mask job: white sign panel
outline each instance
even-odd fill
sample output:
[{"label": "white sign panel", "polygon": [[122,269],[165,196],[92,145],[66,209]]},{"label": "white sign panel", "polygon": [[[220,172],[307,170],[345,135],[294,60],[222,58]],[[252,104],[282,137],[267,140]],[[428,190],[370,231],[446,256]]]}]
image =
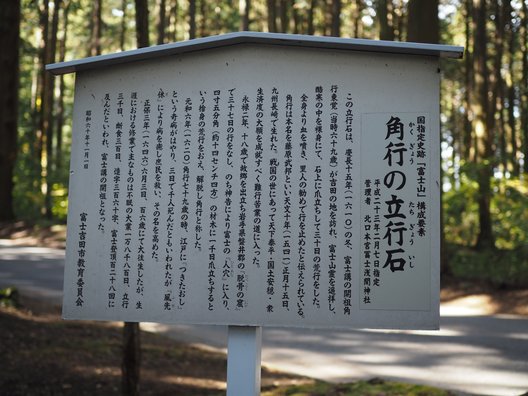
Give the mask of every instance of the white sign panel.
[{"label": "white sign panel", "polygon": [[64,305],[65,318],[186,323],[335,327],[437,328],[438,324],[439,178],[439,116],[437,59],[427,57],[289,48],[258,45],[242,45],[77,73],[76,85]]}]

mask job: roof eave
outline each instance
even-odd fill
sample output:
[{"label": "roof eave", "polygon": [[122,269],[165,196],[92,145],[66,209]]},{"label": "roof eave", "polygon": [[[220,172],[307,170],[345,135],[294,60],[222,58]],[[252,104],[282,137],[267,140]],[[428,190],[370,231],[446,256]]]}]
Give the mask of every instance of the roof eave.
[{"label": "roof eave", "polygon": [[362,39],[356,39],[316,36],[273,33],[251,32],[237,32],[202,38],[114,53],[65,62],[50,64],[46,65],[46,70],[55,75],[71,73],[83,70],[95,69],[101,67],[151,59],[157,57],[169,56],[239,44],[262,44],[325,49],[344,50],[368,52],[402,54],[452,58],[459,59],[463,57],[464,48],[457,46],[387,41]]}]

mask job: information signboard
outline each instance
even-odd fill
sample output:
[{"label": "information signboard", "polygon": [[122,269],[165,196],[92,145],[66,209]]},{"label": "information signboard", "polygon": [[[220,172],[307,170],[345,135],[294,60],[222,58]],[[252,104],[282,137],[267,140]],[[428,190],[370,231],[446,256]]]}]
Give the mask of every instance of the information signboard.
[{"label": "information signboard", "polygon": [[438,57],[430,56],[274,45],[270,43],[240,43],[77,72],[74,111],[63,313],[66,318],[181,323],[274,326],[407,328],[438,328],[439,309],[439,84]]}]

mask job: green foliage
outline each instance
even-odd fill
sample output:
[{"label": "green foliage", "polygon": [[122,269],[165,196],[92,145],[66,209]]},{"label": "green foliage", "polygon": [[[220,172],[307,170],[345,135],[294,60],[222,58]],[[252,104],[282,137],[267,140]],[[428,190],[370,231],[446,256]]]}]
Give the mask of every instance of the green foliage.
[{"label": "green foliage", "polygon": [[469,179],[463,174],[459,189],[453,189],[443,194],[444,226],[445,235],[448,242],[454,243],[462,245],[471,246],[475,244],[478,230],[477,203],[477,195],[478,185]]},{"label": "green foliage", "polygon": [[388,396],[448,396],[453,395],[451,392],[427,386],[418,385],[387,381],[380,379],[374,379],[369,381],[361,381],[345,384],[331,384],[319,381],[313,384],[294,386],[278,389],[263,393],[263,396],[329,396],[333,395],[340,396],[377,396],[381,395]]},{"label": "green foliage", "polygon": [[0,307],[18,307],[19,305],[19,294],[17,289],[13,287],[7,287],[9,288],[0,289]]},{"label": "green foliage", "polygon": [[[518,249],[527,245],[528,239],[528,190],[528,182],[517,179],[496,179],[492,181],[493,194],[491,202],[491,209],[493,217],[493,230],[496,237],[496,247],[500,249]],[[443,199],[444,221],[446,240],[451,243],[464,246],[471,246],[475,244],[478,232],[478,206],[477,201],[478,185],[474,179],[475,175],[471,170],[461,175],[460,187],[444,193]]]},{"label": "green foliage", "polygon": [[451,190],[445,193],[443,202],[445,235],[447,243],[447,256],[449,265],[453,275],[461,279],[485,281],[497,286],[509,286],[520,287],[528,285],[528,210],[528,182],[517,179],[509,179],[493,180],[492,187],[494,192],[491,202],[491,209],[493,216],[493,229],[496,239],[496,247],[491,246],[479,251],[473,248],[475,244],[478,232],[478,207],[477,202],[478,186],[476,182],[468,177],[473,172],[469,171],[461,176],[460,188]]},{"label": "green foliage", "polygon": [[526,248],[528,244],[528,182],[516,179],[506,181],[502,183],[495,183],[492,204],[492,211],[494,218],[494,228],[497,238],[497,247],[504,249],[513,249]]},{"label": "green foliage", "polygon": [[456,278],[475,281],[483,281],[497,287],[525,287],[528,283],[528,246],[525,246],[510,250],[494,249],[488,249],[480,251],[470,248],[458,245],[448,245],[447,250],[448,258],[451,271]]}]

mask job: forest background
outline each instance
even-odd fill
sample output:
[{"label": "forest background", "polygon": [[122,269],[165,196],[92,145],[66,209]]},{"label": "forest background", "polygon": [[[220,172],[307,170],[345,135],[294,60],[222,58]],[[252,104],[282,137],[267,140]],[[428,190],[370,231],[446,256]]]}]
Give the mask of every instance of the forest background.
[{"label": "forest background", "polygon": [[67,214],[68,174],[74,82],[74,74],[55,77],[44,71],[45,64],[241,30],[261,31],[462,45],[467,49],[463,60],[442,60],[441,119],[443,201],[443,226],[442,273],[460,278],[485,281],[500,287],[526,287],[528,283],[528,0],[237,0],[0,0],[0,163],[0,221],[24,220],[32,224],[65,223]]}]

